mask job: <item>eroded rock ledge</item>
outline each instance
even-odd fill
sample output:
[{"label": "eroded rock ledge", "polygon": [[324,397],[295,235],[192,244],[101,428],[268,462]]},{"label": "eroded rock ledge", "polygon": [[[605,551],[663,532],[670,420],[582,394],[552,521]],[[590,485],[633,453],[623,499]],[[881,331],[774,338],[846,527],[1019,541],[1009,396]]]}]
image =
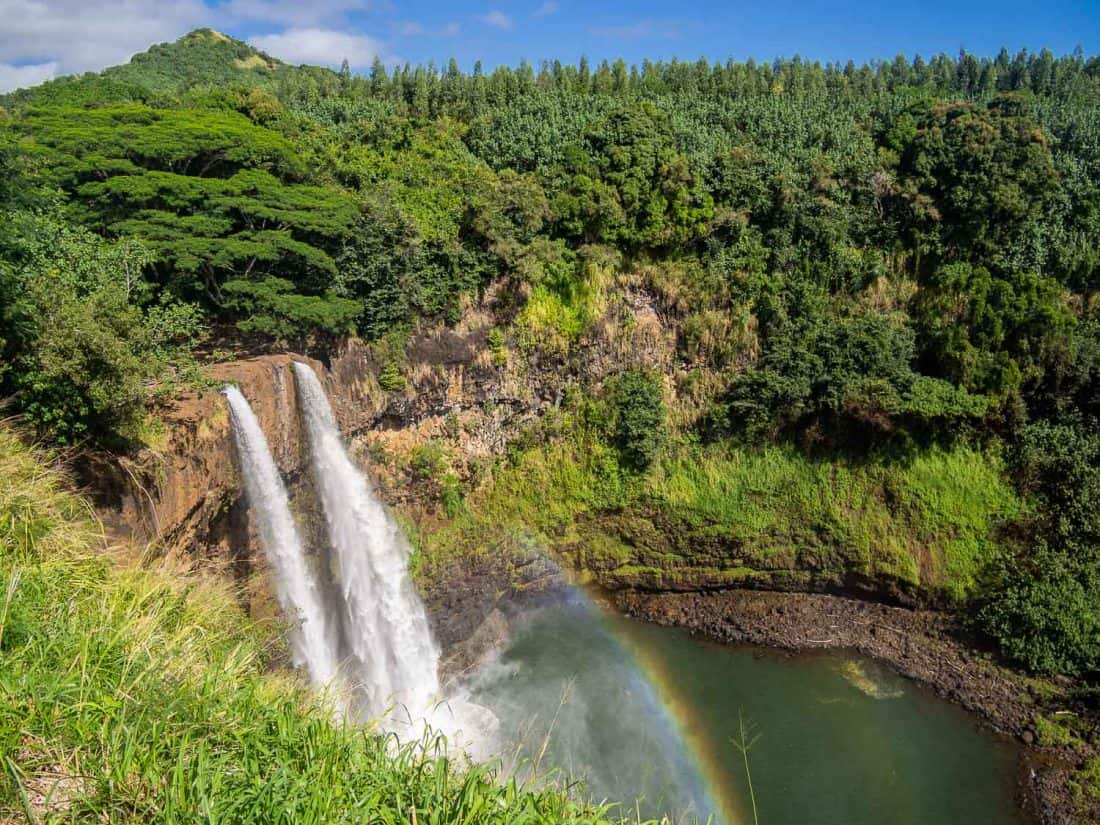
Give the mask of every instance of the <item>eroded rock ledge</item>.
[{"label": "eroded rock ledge", "polygon": [[[414,446],[442,433],[449,418],[461,418],[465,427],[464,454],[491,457],[535,418],[553,389],[547,382],[525,379],[527,366],[518,362],[505,368],[493,364],[486,341],[493,322],[491,314],[474,305],[457,327],[425,327],[409,338],[405,354],[406,388],[388,392],[377,381],[384,366],[375,349],[354,338],[345,340],[321,360],[294,353],[271,354],[206,366],[207,389],[187,391],[160,403],[155,412],[163,427],[161,440],[129,456],[89,456],[79,471],[111,536],[150,553],[177,558],[208,573],[233,577],[244,605],[256,619],[277,615],[266,564],[244,502],[228,409],[219,391],[225,383],[237,383],[256,413],[284,479],[309,552],[316,552],[323,541],[323,520],[312,488],[291,363],[306,361],[321,378],[343,433],[351,439],[366,431],[383,432],[393,441]],[[401,502],[401,491],[382,487],[392,505]]]}]

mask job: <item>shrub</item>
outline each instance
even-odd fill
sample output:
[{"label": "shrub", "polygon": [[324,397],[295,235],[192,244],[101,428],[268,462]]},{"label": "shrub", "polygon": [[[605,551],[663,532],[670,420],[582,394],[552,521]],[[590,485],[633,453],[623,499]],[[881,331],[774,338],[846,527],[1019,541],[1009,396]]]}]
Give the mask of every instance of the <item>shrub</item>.
[{"label": "shrub", "polygon": [[25,213],[2,214],[9,230],[0,244],[0,358],[12,366],[1,378],[15,394],[16,405],[40,431],[67,445],[90,438],[114,444],[134,437],[144,416],[144,379],[156,373],[157,350],[148,318],[136,302],[147,285],[137,274],[150,260],[142,247],[131,243],[104,241],[86,230],[71,227],[54,216]]},{"label": "shrub", "polygon": [[411,451],[409,465],[412,476],[416,481],[431,481],[438,480],[449,465],[449,459],[445,447],[439,441],[429,441],[416,447]]},{"label": "shrub", "polygon": [[455,472],[447,472],[442,480],[440,498],[447,516],[452,519],[460,514],[464,505],[464,496],[461,481]]},{"label": "shrub", "polygon": [[1033,498],[1035,517],[1026,525],[1017,549],[995,563],[989,573],[991,583],[978,611],[979,624],[999,642],[1006,655],[1035,671],[1080,674],[1100,669],[1100,440],[1095,423],[1080,420],[1061,423],[1038,422],[1023,429],[1011,454],[1011,468],[1023,493]]},{"label": "shrub", "polygon": [[663,387],[660,375],[647,370],[632,370],[620,374],[612,382],[609,394],[612,408],[614,436],[623,464],[634,470],[645,470],[653,462],[667,438],[666,423],[666,408],[663,398]]},{"label": "shrub", "polygon": [[487,335],[487,343],[492,356],[494,366],[501,368],[507,364],[508,355],[503,332],[498,328],[492,328]]},{"label": "shrub", "polygon": [[385,365],[378,376],[378,381],[381,388],[388,392],[400,392],[405,390],[407,386],[407,380],[401,373],[397,365],[391,362]]}]

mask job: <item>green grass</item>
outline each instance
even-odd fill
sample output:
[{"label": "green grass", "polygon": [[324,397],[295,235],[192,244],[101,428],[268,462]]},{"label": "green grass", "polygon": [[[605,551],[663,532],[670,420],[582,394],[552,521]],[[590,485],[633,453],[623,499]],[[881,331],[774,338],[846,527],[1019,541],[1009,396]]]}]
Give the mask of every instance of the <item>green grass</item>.
[{"label": "green grass", "polygon": [[1082,769],[1078,771],[1073,781],[1072,786],[1083,804],[1095,804],[1095,800],[1100,800],[1100,758],[1093,758],[1088,761]]},{"label": "green grass", "polygon": [[887,576],[931,588],[941,588],[960,599],[972,590],[979,569],[997,549],[993,531],[999,520],[1015,518],[1019,506],[996,458],[970,449],[922,451],[905,463],[881,462],[850,464],[840,460],[816,460],[790,447],[772,446],[757,449],[719,445],[706,450],[690,451],[664,463],[650,481],[647,492],[686,522],[699,522],[742,546],[745,556],[766,561],[772,554],[818,555],[825,551],[866,576]]},{"label": "green grass", "polygon": [[587,328],[592,318],[588,295],[581,289],[578,295],[563,297],[560,293],[540,284],[534,289],[518,320],[522,340],[552,353],[564,352],[577,341]]},{"label": "green grass", "polygon": [[613,821],[608,811],[578,803],[548,785],[523,787],[432,746],[401,745],[370,730],[334,722],[333,712],[291,673],[271,666],[284,655],[278,627],[249,623],[224,585],[167,568],[145,569],[110,560],[91,510],[7,430],[0,430],[0,821],[58,822],[409,823],[600,823]]},{"label": "green grass", "polygon": [[596,265],[581,266],[582,272],[557,273],[546,282],[538,284],[532,291],[516,321],[516,333],[522,348],[537,351],[550,356],[562,356],[578,343],[605,306],[613,273],[610,268]]},{"label": "green grass", "polygon": [[904,462],[882,460],[859,463],[816,459],[788,446],[747,447],[728,444],[672,447],[644,477],[624,475],[609,448],[573,436],[550,444],[526,449],[501,466],[486,485],[466,497],[466,510],[444,528],[421,538],[426,563],[452,553],[477,552],[488,535],[512,534],[570,554],[582,566],[625,580],[643,578],[656,584],[697,581],[718,584],[767,575],[837,581],[847,573],[891,581],[947,599],[964,600],[973,590],[979,570],[998,551],[997,526],[1018,516],[1020,507],[995,454],[966,448],[922,450]]},{"label": "green grass", "polygon": [[1050,715],[1036,714],[1034,720],[1039,742],[1042,746],[1059,747],[1076,747],[1083,746],[1088,735],[1088,722],[1082,719],[1075,714],[1067,712]]}]

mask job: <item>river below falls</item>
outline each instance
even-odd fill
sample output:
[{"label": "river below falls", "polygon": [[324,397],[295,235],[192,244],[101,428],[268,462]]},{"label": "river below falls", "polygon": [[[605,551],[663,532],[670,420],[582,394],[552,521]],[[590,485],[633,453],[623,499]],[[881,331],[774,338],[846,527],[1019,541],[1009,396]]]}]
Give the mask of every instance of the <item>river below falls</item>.
[{"label": "river below falls", "polygon": [[553,773],[560,784],[583,781],[587,796],[621,805],[624,816],[667,816],[674,822],[753,823],[753,803],[740,744],[749,744],[748,760],[759,825],[1021,825],[1014,798],[1018,748],[983,729],[967,713],[866,659],[833,652],[793,656],[757,648],[724,646],[695,638],[684,631],[637,622],[607,613],[581,598],[529,614],[497,658],[473,677],[472,697],[499,717],[505,768],[527,776]]}]

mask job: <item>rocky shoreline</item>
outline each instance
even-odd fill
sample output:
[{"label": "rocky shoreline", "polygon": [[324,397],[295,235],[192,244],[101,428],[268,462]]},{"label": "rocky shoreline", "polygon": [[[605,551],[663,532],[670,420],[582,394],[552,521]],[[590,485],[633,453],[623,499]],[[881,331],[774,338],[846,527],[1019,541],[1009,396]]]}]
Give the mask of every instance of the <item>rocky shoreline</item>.
[{"label": "rocky shoreline", "polygon": [[959,627],[942,612],[911,609],[831,595],[743,590],[705,592],[669,593],[622,591],[608,595],[615,608],[629,616],[662,625],[681,627],[723,643],[744,643],[792,651],[847,649],[880,661],[902,675],[931,688],[940,695],[974,713],[997,732],[1018,738],[1023,748],[1018,784],[1019,801],[1026,817],[1039,825],[1082,825],[1100,820],[1100,807],[1094,803],[1084,812],[1069,783],[1081,757],[1069,749],[1041,746],[1033,723],[1040,698],[1027,678],[994,662],[991,656],[971,646]]}]

